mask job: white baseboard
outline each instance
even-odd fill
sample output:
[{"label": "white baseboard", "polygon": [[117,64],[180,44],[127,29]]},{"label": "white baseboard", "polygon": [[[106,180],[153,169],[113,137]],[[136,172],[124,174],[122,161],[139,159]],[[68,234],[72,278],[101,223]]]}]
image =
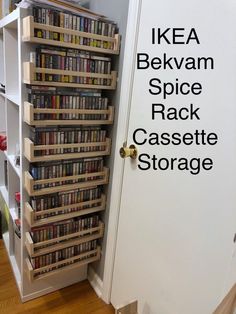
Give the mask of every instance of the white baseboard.
[{"label": "white baseboard", "polygon": [[88,279],[91,285],[95,291],[99,298],[101,298],[102,294],[103,283],[101,279],[90,265],[88,268]]}]

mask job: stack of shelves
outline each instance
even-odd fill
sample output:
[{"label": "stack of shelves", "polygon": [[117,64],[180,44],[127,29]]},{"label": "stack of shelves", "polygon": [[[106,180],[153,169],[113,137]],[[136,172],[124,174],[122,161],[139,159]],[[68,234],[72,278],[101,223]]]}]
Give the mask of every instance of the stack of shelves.
[{"label": "stack of shelves", "polygon": [[[111,150],[110,128],[114,119],[114,105],[110,100],[116,87],[117,74],[110,65],[105,72],[101,66],[102,62],[110,62],[110,57],[119,54],[120,36],[94,21],[94,33],[86,29],[71,29],[65,25],[58,26],[35,22],[31,10],[17,9],[0,21],[0,83],[5,85],[5,90],[0,90],[0,131],[7,135],[7,150],[0,153],[0,206],[2,217],[3,239],[22,299],[26,301],[87,278],[87,264],[99,260],[102,253],[101,245],[105,227],[101,219],[102,213],[106,208],[106,187],[109,182],[109,170],[105,165]],[[86,56],[92,55],[101,69],[61,69],[50,66],[44,67],[36,61],[37,51],[42,48],[53,51],[77,49]],[[55,141],[57,135],[64,132],[68,129],[78,133],[77,140]],[[45,128],[54,138],[54,142],[46,140],[41,142],[33,134],[42,133]],[[40,170],[44,167],[53,165],[54,169],[64,166],[67,171],[56,173],[52,171],[40,176]],[[66,103],[59,98],[65,96],[65,91],[69,91],[67,96],[76,98],[76,106],[72,99],[73,106],[68,106],[68,97]],[[20,205],[15,203],[16,192],[20,192]],[[40,94],[50,96],[47,100],[43,98],[38,99]],[[57,80],[58,76],[66,78],[62,81]],[[51,77],[49,81],[44,80],[45,77]]]},{"label": "stack of shelves", "polygon": [[[100,259],[101,251],[99,240],[103,237],[104,229],[104,224],[100,219],[99,213],[105,210],[106,204],[106,198],[103,187],[109,183],[109,170],[105,165],[104,157],[110,155],[111,143],[106,126],[113,124],[114,114],[114,108],[103,91],[116,89],[117,73],[111,70],[111,61],[109,55],[119,55],[119,34],[113,34],[109,36],[102,30],[100,34],[82,30],[65,28],[37,22],[37,14],[41,9],[33,9],[34,16],[28,16],[23,19],[23,42],[31,45],[30,60],[23,62],[23,79],[29,93],[29,98],[24,100],[24,122],[28,129],[28,135],[23,138],[24,156],[29,164],[28,170],[24,171],[24,185],[28,198],[24,204],[24,217],[29,229],[24,235],[27,252],[26,269],[30,283],[62,272],[89,264]],[[55,55],[64,59],[66,66],[62,66],[62,61],[55,64]],[[108,23],[101,23],[103,30],[114,27]],[[86,18],[87,23],[98,23]],[[72,15],[71,20],[76,21],[76,17]],[[76,38],[80,38],[80,42],[76,44]],[[40,44],[36,49],[34,44]],[[60,38],[68,40],[56,40]]]}]

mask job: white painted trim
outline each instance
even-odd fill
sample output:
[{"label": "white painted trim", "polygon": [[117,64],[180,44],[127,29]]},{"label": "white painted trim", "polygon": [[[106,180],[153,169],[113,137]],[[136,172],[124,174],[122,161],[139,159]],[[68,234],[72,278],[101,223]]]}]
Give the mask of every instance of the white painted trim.
[{"label": "white painted trim", "polygon": [[95,291],[98,297],[101,298],[102,294],[103,283],[101,279],[97,274],[92,267],[93,266],[89,266],[88,269],[88,280]]},{"label": "white painted trim", "polygon": [[107,228],[107,240],[105,258],[105,263],[103,281],[102,298],[106,303],[110,303],[111,299],[112,282],[116,250],[116,247],[118,228],[121,196],[122,190],[124,166],[124,160],[120,158],[119,153],[120,148],[127,138],[129,122],[131,101],[132,95],[133,79],[135,66],[137,38],[141,4],[141,0],[130,0],[127,25],[126,38],[123,44],[125,45],[123,69],[121,77],[121,88],[117,132],[115,142],[116,142],[113,174],[111,182],[111,196],[109,212],[109,222]]}]

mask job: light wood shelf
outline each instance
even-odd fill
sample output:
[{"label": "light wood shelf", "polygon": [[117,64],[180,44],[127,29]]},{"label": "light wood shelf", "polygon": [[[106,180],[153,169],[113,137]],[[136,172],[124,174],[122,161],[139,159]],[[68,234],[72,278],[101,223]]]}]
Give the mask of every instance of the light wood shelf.
[{"label": "light wood shelf", "polygon": [[[86,173],[86,174],[70,176],[55,178],[40,180],[34,180],[30,173],[27,170],[24,175],[25,183],[25,188],[27,192],[30,196],[44,195],[54,193],[56,192],[67,191],[78,188],[82,188],[93,187],[95,186],[108,184],[109,176],[109,169],[105,167],[104,166],[103,171],[91,173]],[[70,184],[66,184],[58,186],[43,188],[39,190],[34,190],[34,186],[36,185],[53,183],[57,183],[65,181],[83,179],[95,178],[93,177],[103,177],[100,179],[94,179],[82,182]]]},{"label": "light wood shelf", "polygon": [[[98,89],[115,90],[117,81],[117,71],[111,71],[111,74],[105,74],[85,72],[72,71],[55,69],[34,67],[36,66],[31,62],[23,62],[24,76],[23,80],[25,84],[38,85],[46,86],[67,87],[71,87],[91,89]],[[107,79],[111,80],[111,85],[102,85],[88,84],[72,83],[66,82],[44,81],[35,81],[35,73],[42,73],[56,75],[64,75],[80,77],[87,77],[92,78]]]},{"label": "light wood shelf", "polygon": [[[84,32],[69,29],[50,25],[38,23],[34,22],[33,16],[28,16],[23,19],[23,36],[22,38],[23,42],[27,42],[48,45],[71,48],[93,52],[97,52],[101,53],[118,55],[120,47],[120,35],[116,33],[114,38],[112,37],[105,36]],[[74,43],[63,42],[58,40],[47,39],[35,37],[34,33],[35,29],[39,29],[53,32],[61,34],[67,34],[76,36],[86,38],[103,41],[110,42],[114,44],[114,49],[108,49],[91,46],[74,44]]]},{"label": "light wood shelf", "polygon": [[[70,270],[91,263],[100,259],[101,253],[101,248],[97,246],[97,249],[89,251],[73,257],[42,267],[41,268],[33,269],[32,265],[29,259],[27,258],[26,257],[27,274],[30,281],[38,280],[47,278],[51,276],[62,272],[63,271]],[[73,263],[57,269],[53,270],[50,270],[54,267],[57,267],[62,265],[66,263],[70,263],[72,262]],[[36,275],[39,273],[43,271],[48,271],[47,273]],[[75,263],[76,260],[80,260],[76,262]],[[93,255],[95,256],[90,256]],[[34,277],[37,276],[36,278]]]},{"label": "light wood shelf", "polygon": [[[114,106],[109,106],[107,110],[83,109],[65,109],[43,108],[34,108],[32,104],[28,102],[24,102],[24,121],[29,125],[34,126],[57,125],[109,125],[113,123],[114,117]],[[83,120],[75,119],[71,120],[67,119],[59,120],[60,119],[50,120],[35,120],[34,115],[37,114],[71,114],[82,114],[89,115],[87,114],[98,115],[107,115],[107,119],[99,120],[87,120],[89,119]]]},{"label": "light wood shelf", "polygon": [[78,232],[73,233],[63,236],[36,243],[34,243],[31,236],[29,232],[26,233],[26,239],[25,243],[28,253],[31,257],[35,257],[50,253],[59,250],[91,241],[98,239],[103,237],[104,231],[104,224],[100,221],[98,226],[96,227],[85,230]]},{"label": "light wood shelf", "polygon": [[[105,210],[106,204],[106,198],[105,194],[102,194],[101,198],[96,199],[88,201],[72,204],[61,207],[53,208],[46,210],[38,211],[34,211],[31,206],[27,201],[25,204],[25,217],[27,221],[31,228],[34,227],[38,227],[47,224],[54,223],[58,221],[70,219],[72,218],[90,214],[98,212]],[[76,211],[71,212],[64,214],[60,214],[61,211],[66,210],[72,208],[76,208]],[[41,216],[47,214],[56,214],[50,217],[44,218],[38,218]],[[85,206],[89,206],[89,208],[84,209]]]},{"label": "light wood shelf", "polygon": [[[64,144],[42,145],[36,145],[28,138],[24,138],[24,156],[31,162],[40,162],[58,160],[64,160],[78,158],[87,158],[101,156],[105,156],[110,155],[111,145],[111,139],[107,138],[105,142],[100,142],[80,143]],[[93,147],[104,147],[104,150],[98,150],[89,152],[69,153],[55,154],[39,156],[35,156],[35,151],[39,151],[68,148],[88,148],[88,147],[92,148]]]}]

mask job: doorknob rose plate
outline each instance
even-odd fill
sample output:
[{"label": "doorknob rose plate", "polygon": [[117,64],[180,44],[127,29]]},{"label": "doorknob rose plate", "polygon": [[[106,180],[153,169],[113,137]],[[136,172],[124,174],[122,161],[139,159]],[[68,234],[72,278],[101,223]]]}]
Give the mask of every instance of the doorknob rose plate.
[{"label": "doorknob rose plate", "polygon": [[128,147],[121,147],[119,152],[121,157],[122,158],[124,158],[122,159],[129,157],[132,159],[136,159],[138,155],[138,152],[136,147],[134,146],[136,145],[131,145]]}]

